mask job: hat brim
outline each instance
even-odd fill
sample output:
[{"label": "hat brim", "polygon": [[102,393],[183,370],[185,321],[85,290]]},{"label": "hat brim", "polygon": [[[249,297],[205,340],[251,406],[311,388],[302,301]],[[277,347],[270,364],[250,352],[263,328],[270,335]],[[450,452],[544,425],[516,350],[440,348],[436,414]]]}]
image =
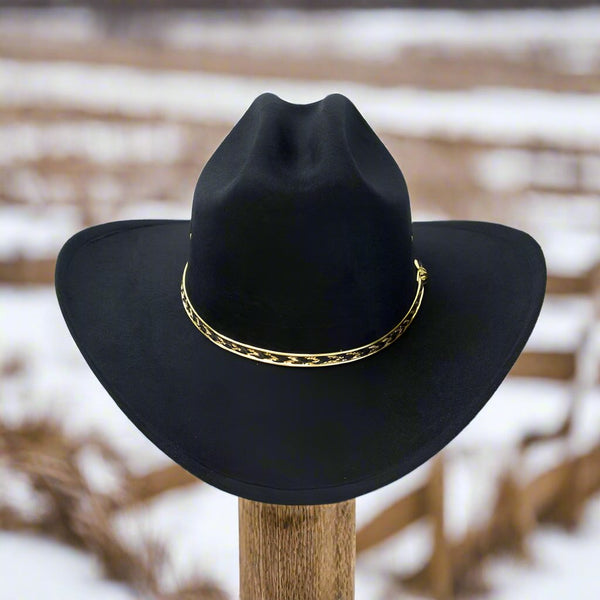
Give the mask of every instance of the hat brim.
[{"label": "hat brim", "polygon": [[377,489],[407,474],[438,452],[472,420],[502,382],[524,346],[538,317],[545,291],[546,271],[542,250],[528,234],[502,225],[464,221],[422,222],[413,223],[415,256],[426,266],[429,276],[421,309],[408,330],[393,345],[368,358],[351,363],[321,368],[290,368],[257,362],[223,350],[204,337],[187,318],[180,297],[180,285],[189,245],[189,221],[120,221],[89,228],[72,237],[60,252],[56,270],[56,288],[60,306],[72,336],[92,370],[121,409],[146,437],[184,468],[206,482],[235,495],[257,501],[284,504],[317,504],[343,501]]}]

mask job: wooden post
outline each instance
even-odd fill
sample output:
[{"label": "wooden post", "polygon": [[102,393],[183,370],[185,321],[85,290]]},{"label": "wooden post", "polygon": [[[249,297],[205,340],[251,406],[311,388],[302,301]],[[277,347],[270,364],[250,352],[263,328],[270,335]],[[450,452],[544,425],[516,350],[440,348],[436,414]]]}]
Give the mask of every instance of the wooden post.
[{"label": "wooden post", "polygon": [[424,567],[416,573],[403,579],[405,585],[421,594],[440,600],[450,600],[455,597],[454,592],[454,574],[451,553],[452,549],[445,532],[445,517],[444,464],[442,455],[438,454],[430,463],[430,473],[428,482],[424,486],[421,496],[424,504],[423,509],[430,522],[433,546],[431,557]]},{"label": "wooden post", "polygon": [[442,455],[438,455],[431,463],[431,470],[429,483],[426,489],[426,495],[433,532],[433,550],[429,565],[429,571],[431,590],[436,600],[447,600],[454,597],[454,588],[452,567],[449,546],[445,530],[445,514],[444,465]]},{"label": "wooden post", "polygon": [[299,506],[293,505],[276,505],[250,501],[239,498],[240,600],[352,600],[354,596],[355,540],[355,500],[332,504]]}]

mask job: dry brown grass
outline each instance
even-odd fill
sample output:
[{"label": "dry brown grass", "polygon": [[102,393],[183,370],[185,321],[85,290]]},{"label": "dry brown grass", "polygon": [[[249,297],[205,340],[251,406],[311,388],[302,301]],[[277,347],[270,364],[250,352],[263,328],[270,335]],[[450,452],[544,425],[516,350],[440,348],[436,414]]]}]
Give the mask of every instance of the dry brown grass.
[{"label": "dry brown grass", "polygon": [[[46,536],[93,554],[101,565],[106,577],[126,584],[145,598],[167,600],[222,600],[227,597],[217,586],[198,577],[172,591],[164,592],[158,576],[168,560],[166,548],[156,540],[147,538],[136,542],[135,549],[127,545],[115,531],[113,520],[114,511],[131,504],[132,499],[128,489],[132,476],[124,466],[123,458],[103,440],[95,435],[80,439],[67,436],[57,422],[49,418],[12,425],[0,422],[0,464],[18,478],[26,480],[39,508],[32,513],[6,503],[0,506],[0,529],[16,531],[27,531]],[[81,465],[81,453],[91,449],[99,453],[110,468],[117,471],[119,479],[118,490],[110,494],[94,491]]]}]

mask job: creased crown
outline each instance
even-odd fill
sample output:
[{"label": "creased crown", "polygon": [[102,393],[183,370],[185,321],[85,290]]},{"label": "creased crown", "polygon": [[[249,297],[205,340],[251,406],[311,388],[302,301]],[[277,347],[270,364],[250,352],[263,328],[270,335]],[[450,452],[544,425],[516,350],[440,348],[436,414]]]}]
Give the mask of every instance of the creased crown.
[{"label": "creased crown", "polygon": [[415,276],[412,251],[410,205],[404,177],[393,158],[350,100],[336,93],[320,101],[303,105],[287,103],[272,93],[259,96],[213,154],[199,177],[194,196],[187,288],[196,310],[213,327],[227,336],[255,346],[291,352],[329,352],[369,343],[388,331],[404,315],[414,296]]}]

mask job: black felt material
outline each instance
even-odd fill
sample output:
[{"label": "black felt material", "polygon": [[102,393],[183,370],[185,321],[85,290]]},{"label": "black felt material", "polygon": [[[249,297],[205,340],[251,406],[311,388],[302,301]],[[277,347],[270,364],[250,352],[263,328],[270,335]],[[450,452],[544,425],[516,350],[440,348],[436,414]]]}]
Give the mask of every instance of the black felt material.
[{"label": "black felt material", "polygon": [[[134,424],[162,450],[199,478],[238,496],[271,503],[314,504],[346,500],[390,483],[423,463],[456,436],[486,403],[519,355],[537,319],[545,290],[545,264],[539,245],[525,233],[496,224],[461,221],[411,223],[407,191],[399,169],[351,103],[339,95],[308,106],[289,105],[269,94],[258,99],[204,169],[196,190],[192,221],[127,221],[92,227],[71,238],[59,255],[56,277],[58,299],[71,333],[97,377]],[[228,335],[258,345],[299,352],[345,348],[370,341],[399,321],[414,296],[414,254],[430,272],[422,307],[412,325],[394,344],[369,358],[344,365],[316,368],[291,368],[255,362],[220,349],[197,331],[183,310],[179,289],[184,264],[190,259],[193,300],[208,321]]]},{"label": "black felt material", "polygon": [[188,289],[193,304],[206,321],[223,334],[258,347],[291,352],[325,352],[361,346],[382,336],[402,318],[413,300],[416,285],[411,245],[410,206],[404,176],[383,144],[348,99],[336,93],[309,105],[291,105],[270,93],[258,97],[207,163],[199,179],[194,196]]}]

